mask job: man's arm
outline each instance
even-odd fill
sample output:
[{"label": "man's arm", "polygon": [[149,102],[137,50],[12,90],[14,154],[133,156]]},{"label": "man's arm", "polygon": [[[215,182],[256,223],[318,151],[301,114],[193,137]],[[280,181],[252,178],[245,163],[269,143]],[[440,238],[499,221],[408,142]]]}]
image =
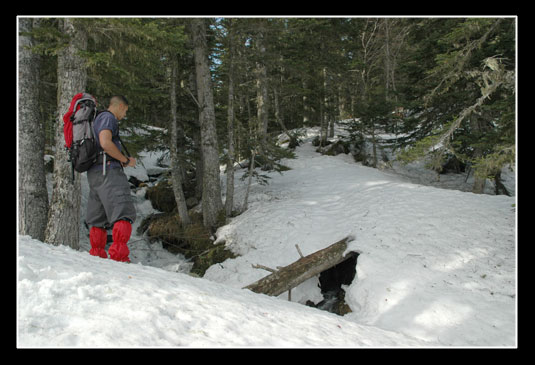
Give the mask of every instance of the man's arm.
[{"label": "man's arm", "polygon": [[[123,164],[127,161],[128,158],[122,154],[115,144],[112,140],[112,132],[107,129],[103,129],[99,134],[99,138],[100,144],[103,150],[110,156],[118,160]],[[131,157],[127,166],[134,167],[136,163],[136,159]]]}]

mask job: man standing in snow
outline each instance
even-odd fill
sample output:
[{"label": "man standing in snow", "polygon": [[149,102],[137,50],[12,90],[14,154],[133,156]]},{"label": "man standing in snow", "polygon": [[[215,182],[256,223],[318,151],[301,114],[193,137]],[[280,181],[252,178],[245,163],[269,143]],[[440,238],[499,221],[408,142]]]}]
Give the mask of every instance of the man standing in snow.
[{"label": "man standing in snow", "polygon": [[107,240],[107,233],[106,228],[113,226],[112,234],[113,242],[108,252],[111,259],[122,262],[130,262],[127,244],[131,234],[133,223],[136,217],[136,212],[130,194],[129,184],[126,176],[123,171],[123,167],[136,165],[136,159],[122,155],[119,137],[119,120],[124,118],[128,109],[128,102],[124,96],[113,96],[110,100],[108,110],[98,114],[93,124],[94,131],[99,147],[103,151],[95,164],[88,170],[87,175],[90,191],[87,206],[86,223],[91,226],[89,237],[91,246],[90,254],[96,256],[107,258],[105,247]]}]

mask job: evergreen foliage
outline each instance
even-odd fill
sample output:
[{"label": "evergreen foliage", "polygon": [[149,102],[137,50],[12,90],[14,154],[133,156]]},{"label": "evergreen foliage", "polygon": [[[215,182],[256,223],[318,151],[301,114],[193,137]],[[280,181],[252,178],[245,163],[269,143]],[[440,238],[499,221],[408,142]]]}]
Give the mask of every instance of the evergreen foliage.
[{"label": "evergreen foliage", "polygon": [[[515,110],[516,18],[233,18],[232,24],[235,35],[234,76],[234,129],[235,161],[250,159],[252,149],[261,155],[254,160],[262,167],[280,169],[281,150],[272,142],[275,135],[306,126],[322,126],[322,140],[331,133],[334,121],[353,118],[348,126],[355,136],[373,135],[380,130],[409,134],[398,140],[398,148],[406,150],[402,157],[408,161],[433,153],[438,162],[451,155],[474,168],[478,176],[493,176],[507,163],[515,165]],[[126,95],[130,103],[126,127],[130,152],[156,147],[168,149],[169,143],[178,143],[180,158],[184,166],[195,170],[199,151],[199,131],[193,50],[188,33],[189,18],[81,18],[74,21],[88,34],[88,49],[82,53],[87,69],[87,91],[97,97],[100,109],[106,108],[108,98],[115,94]],[[58,52],[68,44],[68,37],[58,29],[58,18],[45,18],[31,32],[35,40],[33,51],[40,54],[40,112],[45,126],[47,150],[53,145],[53,133],[57,115],[55,66]],[[213,86],[217,132],[222,160],[228,148],[227,122],[230,18],[207,19],[207,38]],[[170,141],[166,132],[170,118],[170,63],[173,56],[178,60],[177,118],[185,135],[177,141]],[[264,67],[267,89],[267,132],[259,128],[258,98],[261,86],[259,70]],[[263,137],[271,141],[264,146]]]},{"label": "evergreen foliage", "polygon": [[[421,156],[431,149],[436,157],[436,166],[440,166],[440,160],[449,155],[453,155],[461,161],[473,167],[477,177],[483,178],[497,174],[506,163],[514,167],[515,151],[515,23],[513,19],[493,18],[471,18],[467,19],[451,19],[439,23],[429,20],[417,26],[428,29],[431,22],[436,25],[433,37],[438,47],[436,52],[430,52],[426,42],[415,43],[429,52],[422,60],[429,63],[423,71],[426,81],[418,84],[419,110],[423,111],[421,116],[420,133],[414,146],[420,152],[405,155],[409,160]],[[419,51],[416,55],[423,56],[427,53]],[[430,55],[435,55],[431,63]]]}]

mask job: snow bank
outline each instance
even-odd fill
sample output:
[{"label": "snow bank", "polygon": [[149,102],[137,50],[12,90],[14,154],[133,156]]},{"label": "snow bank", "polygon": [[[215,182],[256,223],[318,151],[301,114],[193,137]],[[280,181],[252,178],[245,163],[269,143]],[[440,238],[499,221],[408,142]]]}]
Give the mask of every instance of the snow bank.
[{"label": "snow bank", "polygon": [[19,236],[17,305],[18,347],[177,347],[181,346],[200,347],[365,347],[426,346],[425,342],[412,339],[405,335],[355,323],[338,316],[312,308],[216,283],[210,281],[139,264],[124,264],[91,256],[86,252],[75,251],[65,246],[52,246],[25,236]]}]

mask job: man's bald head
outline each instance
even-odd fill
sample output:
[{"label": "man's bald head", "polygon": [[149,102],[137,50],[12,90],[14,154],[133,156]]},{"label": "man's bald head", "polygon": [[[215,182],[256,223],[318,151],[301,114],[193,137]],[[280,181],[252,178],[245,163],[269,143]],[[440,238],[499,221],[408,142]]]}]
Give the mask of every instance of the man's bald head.
[{"label": "man's bald head", "polygon": [[109,106],[123,104],[127,106],[129,105],[127,100],[124,96],[120,95],[115,95],[110,98],[110,101]]},{"label": "man's bald head", "polygon": [[120,95],[116,95],[116,96],[111,97],[108,109],[111,113],[113,113],[117,120],[120,120],[124,118],[128,109],[128,102],[124,96]]}]

